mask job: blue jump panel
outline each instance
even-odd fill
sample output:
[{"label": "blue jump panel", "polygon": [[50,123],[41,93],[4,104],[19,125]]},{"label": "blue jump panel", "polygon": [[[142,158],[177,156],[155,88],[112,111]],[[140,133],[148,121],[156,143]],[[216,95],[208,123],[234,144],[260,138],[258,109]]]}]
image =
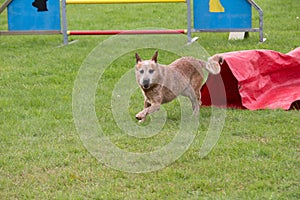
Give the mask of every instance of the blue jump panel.
[{"label": "blue jump panel", "polygon": [[20,31],[49,30],[53,31],[54,30],[61,30],[60,17],[60,0],[13,0],[8,6],[8,31]]},{"label": "blue jump panel", "polygon": [[246,0],[194,0],[194,29],[233,29],[252,28],[252,19],[251,4]]}]

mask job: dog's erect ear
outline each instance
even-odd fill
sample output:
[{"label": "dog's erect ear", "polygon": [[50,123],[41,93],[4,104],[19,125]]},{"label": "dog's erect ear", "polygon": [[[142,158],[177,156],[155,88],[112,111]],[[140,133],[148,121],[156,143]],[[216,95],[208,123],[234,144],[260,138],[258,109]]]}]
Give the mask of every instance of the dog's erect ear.
[{"label": "dog's erect ear", "polygon": [[138,54],[139,53],[135,53],[136,61],[136,63],[143,61],[142,60]]},{"label": "dog's erect ear", "polygon": [[156,63],[157,63],[158,51],[156,51],[151,60],[155,62]]}]

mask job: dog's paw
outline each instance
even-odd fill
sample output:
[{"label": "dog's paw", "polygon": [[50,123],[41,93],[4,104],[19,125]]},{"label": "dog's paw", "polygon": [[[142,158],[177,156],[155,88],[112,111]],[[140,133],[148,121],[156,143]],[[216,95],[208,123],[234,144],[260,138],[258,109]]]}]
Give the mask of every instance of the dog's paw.
[{"label": "dog's paw", "polygon": [[138,121],[139,123],[143,123],[145,121],[145,117],[144,119]]},{"label": "dog's paw", "polygon": [[145,121],[146,116],[144,112],[142,111],[140,112],[135,116],[138,121],[139,119],[139,122],[141,122]]}]

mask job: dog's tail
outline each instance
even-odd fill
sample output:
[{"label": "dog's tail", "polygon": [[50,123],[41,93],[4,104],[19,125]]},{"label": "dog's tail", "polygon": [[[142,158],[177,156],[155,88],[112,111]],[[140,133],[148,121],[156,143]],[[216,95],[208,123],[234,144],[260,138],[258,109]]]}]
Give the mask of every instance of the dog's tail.
[{"label": "dog's tail", "polygon": [[220,66],[223,62],[223,57],[217,54],[213,56],[208,58],[208,62],[206,63],[205,67],[211,74],[215,74],[215,75],[220,73],[221,69]]}]

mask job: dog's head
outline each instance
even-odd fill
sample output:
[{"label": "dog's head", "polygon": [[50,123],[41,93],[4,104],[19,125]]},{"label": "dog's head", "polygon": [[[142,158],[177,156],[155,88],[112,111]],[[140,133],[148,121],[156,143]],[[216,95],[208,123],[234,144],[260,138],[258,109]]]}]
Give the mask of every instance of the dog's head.
[{"label": "dog's head", "polygon": [[144,89],[150,89],[153,85],[158,83],[160,73],[158,72],[159,68],[159,64],[157,62],[158,52],[156,51],[151,60],[142,60],[138,54],[138,53],[135,54],[136,60],[135,71],[136,75],[136,79],[139,85]]}]

